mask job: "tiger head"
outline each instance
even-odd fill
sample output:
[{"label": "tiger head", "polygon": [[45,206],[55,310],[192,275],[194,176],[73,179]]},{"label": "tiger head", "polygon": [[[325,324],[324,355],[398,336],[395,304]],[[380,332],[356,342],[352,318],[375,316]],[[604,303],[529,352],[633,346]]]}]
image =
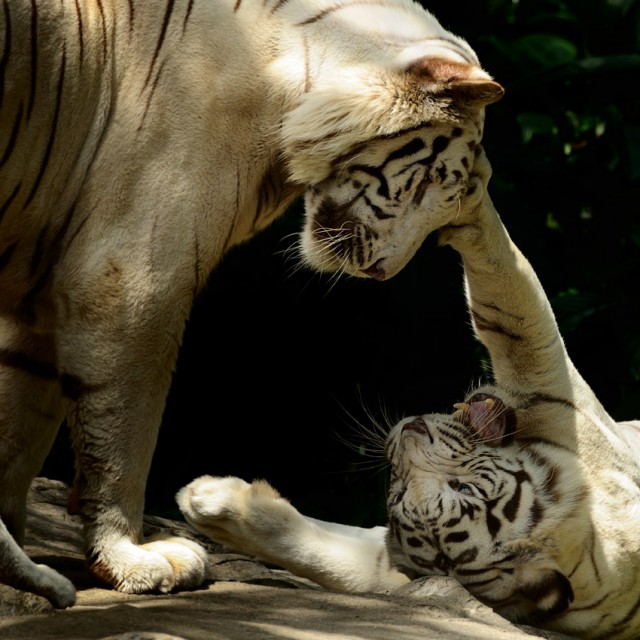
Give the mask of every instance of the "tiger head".
[{"label": "tiger head", "polygon": [[434,414],[404,419],[393,428],[387,438],[386,453],[391,465],[391,480],[388,498],[389,533],[387,541],[390,557],[412,577],[423,575],[448,575],[455,578],[480,600],[507,617],[554,615],[566,610],[573,598],[572,586],[542,542],[530,533],[545,515],[545,492],[549,477],[537,467],[539,460],[531,459],[514,438],[517,414],[505,398],[499,398],[497,389],[488,387],[474,393],[451,415]]},{"label": "tiger head", "polygon": [[305,95],[300,105],[289,114],[282,126],[283,143],[293,181],[305,184],[306,223],[299,245],[304,263],[317,270],[385,280],[398,273],[415,253],[429,233],[449,222],[455,215],[467,187],[476,147],[482,138],[485,106],[500,99],[504,89],[476,64],[437,57],[420,59],[403,68],[383,74],[349,68]]}]

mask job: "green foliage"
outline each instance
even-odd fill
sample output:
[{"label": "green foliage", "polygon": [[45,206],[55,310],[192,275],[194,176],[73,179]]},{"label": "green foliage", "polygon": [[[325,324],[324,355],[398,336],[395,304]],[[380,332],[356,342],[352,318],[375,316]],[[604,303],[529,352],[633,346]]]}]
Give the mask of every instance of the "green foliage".
[{"label": "green foliage", "polygon": [[488,108],[484,143],[495,171],[490,190],[508,228],[537,271],[553,303],[570,354],[610,412],[621,419],[640,416],[640,341],[638,334],[640,311],[640,180],[640,3],[636,0],[472,0],[454,3],[424,2],[446,26],[464,36],[477,51],[484,67],[507,89],[504,100]]}]

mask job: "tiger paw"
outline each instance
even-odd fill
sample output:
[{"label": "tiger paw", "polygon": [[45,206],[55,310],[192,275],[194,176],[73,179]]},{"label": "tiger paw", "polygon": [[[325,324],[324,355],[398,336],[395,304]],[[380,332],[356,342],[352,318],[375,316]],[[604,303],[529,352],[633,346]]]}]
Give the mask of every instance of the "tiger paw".
[{"label": "tiger paw", "polygon": [[63,609],[73,606],[76,600],[76,591],[74,586],[68,579],[46,565],[37,564],[32,566],[36,572],[33,582],[34,586],[32,591],[48,599],[52,606],[59,609]]},{"label": "tiger paw", "polygon": [[264,541],[272,533],[285,531],[288,518],[297,513],[293,507],[284,499],[266,481],[255,481],[250,484],[239,478],[203,476],[193,481],[178,492],[176,498],[178,505],[186,519],[192,526],[212,539],[237,551],[248,553],[258,553],[259,540]]},{"label": "tiger paw", "polygon": [[144,593],[155,592],[166,593],[175,590],[196,588],[204,582],[209,575],[207,552],[198,544],[190,540],[173,536],[157,536],[142,545],[136,545],[124,539],[106,547],[100,552],[92,554],[96,559],[90,566],[91,572],[99,579],[114,586],[117,590],[127,593]]}]

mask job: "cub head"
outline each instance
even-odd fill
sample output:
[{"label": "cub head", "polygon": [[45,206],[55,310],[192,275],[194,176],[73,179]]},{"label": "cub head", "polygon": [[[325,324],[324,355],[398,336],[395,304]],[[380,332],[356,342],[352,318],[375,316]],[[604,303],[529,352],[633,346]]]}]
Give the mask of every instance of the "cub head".
[{"label": "cub head", "polygon": [[451,415],[432,414],[403,420],[392,429],[387,438],[386,452],[391,466],[391,482],[388,497],[389,530],[387,544],[392,561],[412,575],[448,575],[454,577],[479,599],[511,619],[530,619],[537,616],[558,614],[565,610],[573,599],[571,584],[542,544],[535,542],[530,534],[545,513],[545,484],[549,478],[514,440],[516,414],[492,387],[474,393]]},{"label": "cub head", "polygon": [[363,67],[342,69],[304,95],[299,105],[286,118],[282,127],[283,144],[293,180],[305,185],[306,224],[299,244],[306,265],[318,270],[385,280],[399,272],[415,253],[429,233],[453,219],[467,187],[475,148],[482,138],[485,106],[500,99],[504,90],[469,55],[450,59],[441,55],[418,58],[396,69]]}]

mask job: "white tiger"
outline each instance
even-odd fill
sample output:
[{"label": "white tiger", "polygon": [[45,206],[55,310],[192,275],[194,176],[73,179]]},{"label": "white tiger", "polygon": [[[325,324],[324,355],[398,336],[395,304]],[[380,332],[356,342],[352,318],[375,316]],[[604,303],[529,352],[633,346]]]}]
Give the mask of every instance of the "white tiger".
[{"label": "white tiger", "polygon": [[[483,70],[469,44],[442,28],[434,17],[411,0],[10,0],[0,4],[0,470],[0,516],[19,544],[23,539],[26,494],[64,420],[70,425],[76,458],[76,476],[70,509],[83,515],[89,565],[95,575],[124,592],[166,591],[200,584],[207,572],[200,552],[177,540],[143,545],[141,524],[146,479],[184,327],[194,299],[225,252],[274,221],[298,195],[306,194],[306,222],[299,249],[311,268],[366,278],[389,279],[407,263],[428,233],[453,218],[466,185],[474,147],[481,140],[485,106],[501,97],[503,89]],[[2,574],[2,580],[14,582],[22,577]]]},{"label": "white tiger", "polygon": [[616,423],[607,413],[569,359],[545,293],[529,263],[511,241],[484,188],[489,179],[490,167],[482,153],[474,169],[478,172],[455,220],[441,230],[440,239],[462,255],[469,309],[476,334],[489,351],[495,382],[470,393],[451,415],[430,414],[405,418],[389,431],[385,450],[392,470],[388,498],[388,528],[361,529],[305,518],[263,480],[249,484],[238,478],[200,477],[179,492],[177,500],[187,520],[197,529],[233,549],[264,558],[330,588],[345,591],[388,592],[420,575],[452,575],[474,595],[509,619],[575,635],[583,639],[636,640],[640,635],[640,422]]}]

